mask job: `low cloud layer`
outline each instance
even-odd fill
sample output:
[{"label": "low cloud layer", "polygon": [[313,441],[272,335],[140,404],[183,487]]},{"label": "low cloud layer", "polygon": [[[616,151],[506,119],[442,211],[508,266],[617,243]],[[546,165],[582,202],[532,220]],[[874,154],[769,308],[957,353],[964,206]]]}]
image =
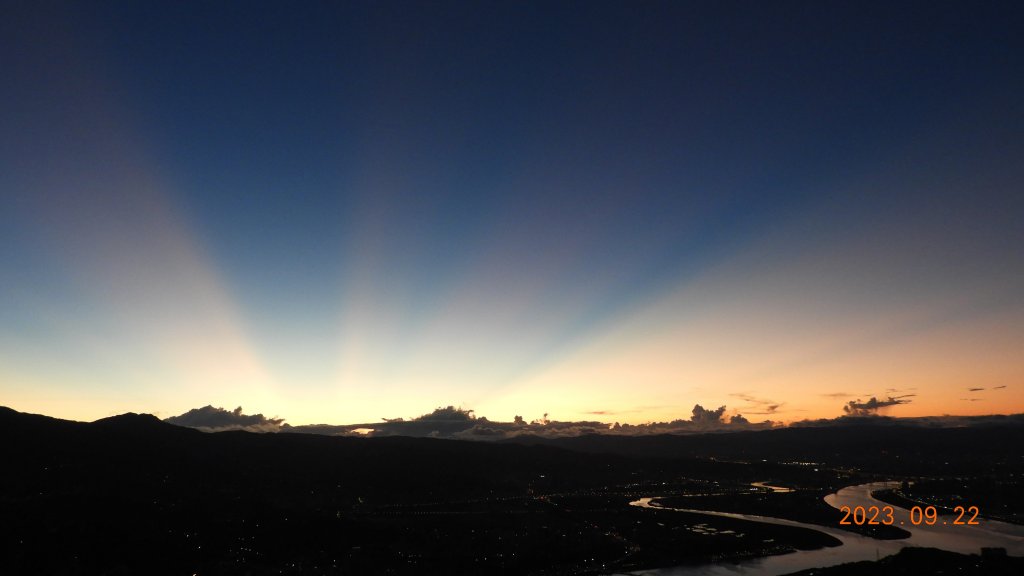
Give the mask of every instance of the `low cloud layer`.
[{"label": "low cloud layer", "polygon": [[894,417],[877,415],[871,416],[843,416],[832,419],[820,419],[799,421],[791,423],[789,427],[799,428],[804,427],[861,426],[895,426],[929,428],[952,428],[1018,425],[1024,425],[1024,414],[1014,414],[1010,415],[954,416],[953,415],[917,417]]},{"label": "low cloud layer", "polygon": [[[767,429],[783,425],[769,420],[754,422],[734,408],[730,413],[725,405],[710,409],[695,403],[688,418],[638,424],[584,420],[580,421],[559,421],[546,413],[540,418],[528,419],[518,415],[510,422],[494,421],[476,415],[473,410],[449,405],[414,418],[383,418],[377,422],[339,425],[325,424],[291,426],[281,418],[269,418],[261,414],[247,415],[240,406],[232,411],[207,405],[167,419],[167,423],[213,432],[236,430],[259,432],[301,433],[341,436],[399,436],[486,440],[499,440],[522,436],[553,438],[594,434],[628,436],[667,434],[689,434]],[[901,424],[933,427],[997,424],[1004,421],[1003,417],[962,417],[894,418],[880,414],[890,407],[910,403],[914,393],[879,398],[872,396],[866,402],[859,399],[847,402],[843,407],[843,415],[835,419],[807,420],[789,424],[795,427],[870,424]],[[740,408],[747,414],[771,414],[782,404],[744,394],[732,394],[747,403]],[[587,412],[596,416],[608,416],[637,411],[605,409]],[[846,393],[829,393],[822,396],[837,397]],[[1004,389],[1004,385],[993,387],[988,390]],[[976,402],[975,397],[962,399]]]},{"label": "low cloud layer", "polygon": [[240,406],[231,411],[208,405],[201,408],[193,409],[183,414],[165,419],[168,423],[212,432],[232,430],[243,430],[253,432],[275,432],[280,431],[285,419],[267,418],[262,414],[248,415],[244,414]]},{"label": "low cloud layer", "polygon": [[[726,406],[710,410],[697,403],[692,410],[690,419],[678,419],[666,422],[652,422],[640,424],[618,423],[611,424],[595,421],[560,421],[549,419],[546,413],[543,418],[527,423],[518,417],[513,423],[489,421],[485,418],[478,419],[475,425],[452,436],[458,438],[487,439],[499,439],[527,435],[550,438],[586,435],[589,434],[624,435],[687,434],[707,432],[723,432],[772,428],[775,424],[770,421],[753,423],[738,413],[726,419]],[[614,413],[610,410],[590,412]]]},{"label": "low cloud layer", "polygon": [[[184,414],[165,419],[170,423],[211,432],[238,430],[258,432],[302,433],[341,436],[400,436],[487,440],[497,440],[527,435],[551,438],[594,434],[625,435],[681,434],[766,429],[777,425],[771,421],[753,422],[738,412],[727,416],[725,405],[711,410],[696,403],[688,419],[638,424],[584,420],[580,421],[558,421],[546,413],[541,417],[530,420],[516,415],[511,422],[493,421],[483,417],[477,417],[474,411],[449,405],[414,418],[383,418],[378,422],[339,425],[321,424],[291,426],[279,418],[267,418],[261,414],[245,415],[240,407],[232,411],[210,406],[194,409]],[[596,410],[592,414],[609,415],[634,411]]]}]

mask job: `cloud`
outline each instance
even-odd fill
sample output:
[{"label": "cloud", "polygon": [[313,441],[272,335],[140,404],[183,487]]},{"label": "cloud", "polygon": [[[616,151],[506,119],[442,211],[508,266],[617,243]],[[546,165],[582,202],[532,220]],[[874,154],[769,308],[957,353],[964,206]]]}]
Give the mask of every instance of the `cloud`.
[{"label": "cloud", "polygon": [[879,400],[875,397],[871,397],[868,401],[862,402],[859,400],[851,401],[844,405],[843,410],[846,414],[853,416],[869,416],[877,414],[878,410],[892,406],[909,403],[910,401],[903,398],[913,395],[905,395],[901,397],[894,397],[890,396],[885,400]]},{"label": "cloud", "polygon": [[722,423],[722,417],[726,409],[724,405],[715,410],[708,410],[704,408],[699,404],[696,404],[692,410],[691,422],[700,426],[714,426]]},{"label": "cloud", "polygon": [[[942,416],[911,417],[867,416],[846,415],[831,419],[804,420],[791,423],[789,426],[795,428],[814,427],[849,426],[896,426],[930,428],[953,428],[999,426],[1010,425],[1017,426],[1024,425],[1024,414],[1015,414],[1011,415],[955,416],[946,415]],[[961,400],[971,401],[965,398]]]},{"label": "cloud", "polygon": [[[373,436],[400,436],[453,438],[458,434],[477,427],[492,424],[485,418],[479,418],[475,415],[474,410],[449,405],[443,407],[439,407],[429,413],[411,419],[397,418],[382,418],[382,422],[349,425],[336,428],[335,435],[347,435],[358,429],[369,430],[368,435]],[[301,427],[293,427],[289,431],[306,431]]]},{"label": "cloud", "polygon": [[[304,433],[337,436],[398,436],[485,440],[498,440],[526,435],[554,438],[598,434],[623,435],[688,434],[712,431],[730,431],[768,429],[776,425],[772,421],[752,422],[741,414],[734,414],[726,420],[726,405],[710,410],[697,403],[693,408],[689,419],[678,419],[667,422],[650,422],[642,424],[624,424],[585,420],[564,422],[550,419],[548,414],[529,422],[519,415],[511,422],[492,421],[484,417],[477,417],[473,410],[452,406],[441,407],[415,418],[382,418],[380,422],[337,425],[326,424],[288,425],[283,419],[243,414],[241,406],[232,411],[208,406],[166,419],[169,423],[196,428],[206,431],[242,430],[261,432]],[[619,413],[611,410],[598,410],[591,413],[605,415]]]},{"label": "cloud", "polygon": [[584,412],[584,414],[593,415],[602,415],[609,416],[607,415],[627,414],[634,413],[642,411],[638,409],[632,409],[630,410],[596,410]]},{"label": "cloud", "polygon": [[785,403],[776,401],[769,399],[759,398],[746,393],[734,393],[729,395],[738,398],[750,404],[749,406],[744,406],[739,409],[749,414],[766,415],[775,414]]},{"label": "cloud", "polygon": [[746,425],[750,424],[750,421],[741,415],[737,414],[730,417],[730,425]]},{"label": "cloud", "polygon": [[165,422],[181,426],[189,427],[212,432],[230,430],[244,430],[254,432],[276,432],[281,429],[284,419],[266,417],[262,414],[249,415],[243,414],[241,406],[232,411],[207,405],[201,408],[193,409],[183,414],[166,418]]},{"label": "cloud", "polygon": [[[430,413],[422,415],[412,420],[418,422],[467,422],[475,420],[474,410],[466,410],[450,405],[446,407],[439,407]],[[398,422],[402,419],[394,419]]]},{"label": "cloud", "polygon": [[[692,409],[690,419],[678,419],[667,422],[651,422],[640,424],[613,424],[597,421],[559,421],[550,419],[546,413],[544,417],[528,422],[519,416],[512,422],[491,421],[483,417],[477,418],[468,415],[473,411],[456,409],[464,415],[451,414],[448,409],[443,412],[455,418],[447,420],[438,420],[422,417],[404,422],[390,421],[380,424],[366,425],[373,428],[372,436],[404,435],[481,440],[498,440],[522,436],[535,436],[547,438],[555,438],[596,434],[623,435],[688,434],[712,431],[731,431],[765,429],[773,427],[774,423],[770,421],[753,423],[739,413],[725,420],[725,405],[711,411],[698,404]],[[597,410],[589,413],[600,415],[620,413],[612,410]],[[288,429],[298,431],[300,427]]]},{"label": "cloud", "polygon": [[1005,385],[999,385],[1001,386],[997,386],[993,387],[993,390],[998,389],[1004,389],[1008,387]]},{"label": "cloud", "polygon": [[986,389],[983,387],[973,387],[971,388],[966,389],[971,392],[982,391]]},{"label": "cloud", "polygon": [[548,438],[570,437],[586,435],[607,433],[612,430],[611,426],[603,422],[591,421],[574,421],[564,422],[549,420],[544,418],[535,420],[529,423],[521,422],[507,422],[489,421],[485,418],[477,421],[477,424],[470,428],[456,432],[447,437],[462,439],[487,440],[499,440],[519,436],[538,436]]}]

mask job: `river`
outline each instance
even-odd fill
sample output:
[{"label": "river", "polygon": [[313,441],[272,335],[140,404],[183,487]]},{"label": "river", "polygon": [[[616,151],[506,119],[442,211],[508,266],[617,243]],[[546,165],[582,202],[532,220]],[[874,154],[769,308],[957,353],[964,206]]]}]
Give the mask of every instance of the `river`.
[{"label": "river", "polygon": [[[1024,556],[1024,526],[979,518],[980,525],[943,525],[941,521],[951,522],[951,517],[941,517],[935,526],[913,526],[909,519],[910,511],[894,506],[895,524],[911,533],[910,538],[899,540],[878,540],[835,528],[763,516],[664,507],[652,502],[653,498],[643,498],[630,504],[637,507],[666,509],[789,526],[808,528],[834,536],[842,542],[841,546],[773,556],[736,563],[678,567],[636,571],[628,573],[639,576],[775,576],[811,568],[831,566],[843,563],[875,559],[893,554],[906,546],[926,546],[963,553],[978,553],[981,547],[1003,547],[1012,556]],[[886,483],[872,483],[847,487],[825,497],[825,502],[837,509],[843,506],[890,506],[871,497],[871,492],[892,486]]]}]

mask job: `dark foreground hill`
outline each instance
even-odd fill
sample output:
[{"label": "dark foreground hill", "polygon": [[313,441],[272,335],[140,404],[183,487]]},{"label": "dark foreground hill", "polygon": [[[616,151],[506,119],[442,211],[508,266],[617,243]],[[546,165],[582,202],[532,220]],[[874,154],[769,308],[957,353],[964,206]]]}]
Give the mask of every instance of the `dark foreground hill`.
[{"label": "dark foreground hill", "polygon": [[[948,432],[935,438],[891,432],[885,437],[805,430],[663,438],[582,438],[557,442],[490,443],[398,437],[360,438],[297,434],[205,433],[168,424],[148,415],[127,414],[90,423],[71,422],[0,408],[0,518],[0,574],[478,574],[584,574],[755,556],[833,545],[836,541],[813,530],[753,524],[737,520],[638,509],[627,504],[638,497],[715,489],[747,492],[753,480],[791,481],[823,491],[871,477],[833,468],[854,461],[908,461],[942,458],[942,443],[954,450],[979,441],[975,450],[946,455],[958,468],[1002,466],[1000,473],[1020,467],[1020,430]],[[789,461],[789,453],[831,462],[819,470],[761,460]]]},{"label": "dark foreground hill", "polygon": [[578,477],[590,478],[586,483],[597,485],[635,473],[638,468],[635,459],[629,457],[571,453],[561,448],[514,445],[498,446],[472,442],[398,437],[377,438],[335,437],[299,434],[207,433],[168,424],[150,415],[126,414],[89,423],[71,422],[0,408],[0,432],[7,440],[0,449],[4,462],[19,475],[5,474],[0,478],[6,496],[45,491],[47,486],[73,482],[77,487],[106,492],[123,490],[129,482],[154,480],[158,486],[179,485],[201,492],[215,482],[235,482],[239,490],[273,490],[275,499],[314,501],[319,505],[350,506],[356,503],[371,504],[383,497],[389,503],[496,494],[518,494],[535,485],[554,490],[578,484]]}]

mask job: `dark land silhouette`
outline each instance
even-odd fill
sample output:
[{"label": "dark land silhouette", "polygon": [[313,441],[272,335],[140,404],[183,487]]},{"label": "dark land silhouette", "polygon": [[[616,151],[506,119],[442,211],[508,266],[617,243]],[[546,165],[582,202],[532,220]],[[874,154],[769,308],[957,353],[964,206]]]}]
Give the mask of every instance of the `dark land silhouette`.
[{"label": "dark land silhouette", "polygon": [[[848,485],[880,479],[913,479],[921,497],[950,500],[954,490],[969,485],[973,505],[1004,519],[1021,521],[1021,485],[1024,481],[1024,427],[1012,419],[981,427],[931,429],[918,427],[852,425],[677,436],[583,436],[571,438],[518,437],[495,443],[394,436],[367,438],[296,434],[233,432],[208,433],[172,425],[148,415],[128,414],[83,424],[0,408],[4,472],[0,477],[0,574],[595,574],[691,563],[723,562],[838,544],[835,539],[818,531],[628,506],[639,497],[686,497],[686,507],[770,515],[836,527],[841,514],[820,503],[821,496]],[[1019,568],[1019,560],[994,555],[986,563],[965,561],[965,573],[981,574],[999,564]],[[749,486],[753,481],[793,487],[797,492],[778,494]],[[875,537],[900,538],[896,528],[869,532]],[[889,559],[886,571],[901,561]]]}]

